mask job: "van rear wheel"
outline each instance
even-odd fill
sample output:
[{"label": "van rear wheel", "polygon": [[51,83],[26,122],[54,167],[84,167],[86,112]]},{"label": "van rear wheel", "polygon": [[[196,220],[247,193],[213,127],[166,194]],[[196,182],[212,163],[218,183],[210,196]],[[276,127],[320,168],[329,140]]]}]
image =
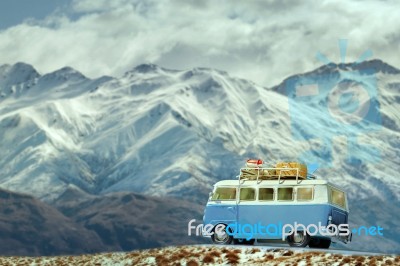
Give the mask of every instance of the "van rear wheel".
[{"label": "van rear wheel", "polygon": [[213,229],[213,233],[211,236],[213,243],[218,244],[229,244],[232,242],[233,236],[227,232],[227,226],[224,224],[217,224]]},{"label": "van rear wheel", "polygon": [[300,232],[295,232],[288,236],[287,241],[290,246],[295,247],[305,247],[309,244],[310,240],[310,236],[306,233],[302,231],[298,231]]}]

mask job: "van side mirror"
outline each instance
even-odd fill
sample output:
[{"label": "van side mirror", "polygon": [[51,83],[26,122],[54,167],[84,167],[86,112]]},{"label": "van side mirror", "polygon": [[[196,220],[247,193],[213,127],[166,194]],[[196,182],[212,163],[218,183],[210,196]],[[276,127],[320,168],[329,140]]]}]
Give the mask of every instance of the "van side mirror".
[{"label": "van side mirror", "polygon": [[213,192],[210,192],[209,194],[209,198],[211,198],[213,196]]}]

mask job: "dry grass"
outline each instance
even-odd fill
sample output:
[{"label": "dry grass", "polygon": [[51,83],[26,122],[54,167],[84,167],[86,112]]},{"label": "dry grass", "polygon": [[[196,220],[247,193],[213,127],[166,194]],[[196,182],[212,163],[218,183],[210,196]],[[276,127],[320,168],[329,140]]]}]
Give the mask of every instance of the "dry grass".
[{"label": "dry grass", "polygon": [[226,248],[224,246],[221,250],[222,253],[227,253],[230,251]]},{"label": "dry grass", "polygon": [[207,264],[212,263],[214,263],[215,260],[214,257],[209,254],[208,254],[204,256],[203,261],[203,262]]},{"label": "dry grass", "polygon": [[334,254],[312,251],[308,252],[300,250],[290,249],[277,249],[269,250],[252,247],[239,248],[232,246],[226,246],[222,247],[214,246],[210,247],[198,246],[183,246],[181,247],[171,247],[160,249],[154,249],[130,252],[128,253],[108,253],[91,255],[71,256],[45,257],[0,257],[0,265],[89,265],[100,265],[116,263],[123,265],[190,265],[194,266],[201,265],[225,265],[229,264],[234,265],[295,265],[299,264],[306,265],[330,265],[334,263],[338,265],[400,265],[400,256],[370,256],[350,255]]},{"label": "dry grass", "polygon": [[232,251],[232,252],[238,254],[242,252],[243,251],[239,249],[235,249],[233,250]]},{"label": "dry grass", "polygon": [[264,256],[265,260],[264,258],[265,261],[270,261],[274,259],[274,255],[270,254],[265,254],[265,258]]},{"label": "dry grass", "polygon": [[250,251],[250,254],[254,254],[261,251],[259,250],[261,249],[256,248],[252,248]]},{"label": "dry grass", "polygon": [[282,256],[293,256],[294,252],[289,250],[283,253],[282,252]]},{"label": "dry grass", "polygon": [[225,258],[227,259],[230,264],[237,264],[239,262],[240,258],[237,254],[236,252],[229,252],[231,253],[226,253]]},{"label": "dry grass", "polygon": [[208,254],[214,257],[220,257],[221,256],[221,252],[220,252],[217,250],[213,250]]},{"label": "dry grass", "polygon": [[186,265],[189,266],[198,266],[199,264],[197,261],[193,260],[189,260]]}]

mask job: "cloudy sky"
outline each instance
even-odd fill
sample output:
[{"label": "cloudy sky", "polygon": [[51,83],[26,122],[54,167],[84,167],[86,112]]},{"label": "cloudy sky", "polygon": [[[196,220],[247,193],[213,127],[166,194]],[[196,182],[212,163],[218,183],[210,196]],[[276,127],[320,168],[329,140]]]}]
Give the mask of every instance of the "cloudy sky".
[{"label": "cloudy sky", "polygon": [[129,69],[141,63],[154,63],[167,68],[186,69],[197,67],[211,67],[228,71],[231,75],[249,79],[266,86],[275,85],[289,75],[314,69],[323,63],[315,58],[318,51],[334,62],[341,62],[338,39],[348,39],[346,62],[357,60],[366,50],[371,50],[374,58],[378,58],[400,68],[400,1],[319,1],[273,0],[244,1],[226,0],[147,0],[1,0],[0,5],[0,64],[11,64],[20,61],[32,64],[43,74],[67,65],[75,68],[90,77],[105,75],[119,76]]}]

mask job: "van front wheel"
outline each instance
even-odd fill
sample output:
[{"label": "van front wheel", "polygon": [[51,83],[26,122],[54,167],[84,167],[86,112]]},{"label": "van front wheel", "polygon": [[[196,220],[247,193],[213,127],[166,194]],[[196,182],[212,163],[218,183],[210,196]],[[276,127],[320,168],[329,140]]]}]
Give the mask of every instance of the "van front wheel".
[{"label": "van front wheel", "polygon": [[233,236],[230,234],[228,234],[227,229],[225,224],[217,224],[213,229],[213,233],[211,236],[212,241],[216,244],[229,244],[232,242]]},{"label": "van front wheel", "polygon": [[302,231],[298,231],[300,232],[295,232],[288,236],[287,241],[290,246],[295,247],[305,247],[309,244],[310,240],[310,236],[306,233]]}]

